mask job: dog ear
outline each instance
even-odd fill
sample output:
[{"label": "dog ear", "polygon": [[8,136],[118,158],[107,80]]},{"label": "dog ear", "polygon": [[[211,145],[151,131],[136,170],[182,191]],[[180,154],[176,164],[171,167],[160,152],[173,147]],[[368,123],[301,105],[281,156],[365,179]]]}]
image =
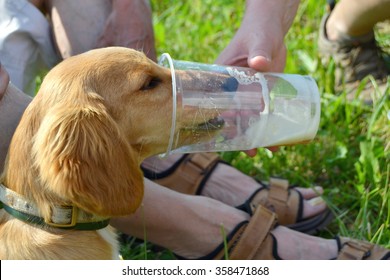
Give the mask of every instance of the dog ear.
[{"label": "dog ear", "polygon": [[63,199],[89,212],[104,216],[117,216],[129,214],[135,211],[141,202],[143,195],[143,176],[136,153],[131,147],[123,136],[118,126],[103,106],[103,105],[84,106],[70,105],[73,107],[59,106],[51,109],[42,121],[34,140],[33,149],[35,164],[38,170],[40,178],[46,189]]}]

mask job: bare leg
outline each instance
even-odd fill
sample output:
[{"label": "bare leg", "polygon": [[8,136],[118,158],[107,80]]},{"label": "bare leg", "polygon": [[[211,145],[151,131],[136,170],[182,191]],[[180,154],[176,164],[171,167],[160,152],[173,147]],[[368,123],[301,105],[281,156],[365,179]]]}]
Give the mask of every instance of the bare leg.
[{"label": "bare leg", "polygon": [[[146,240],[173,250],[174,252],[195,258],[208,253],[223,241],[221,229],[224,228],[225,232],[229,232],[239,223],[248,219],[248,215],[241,211],[237,211],[233,208],[221,203],[205,197],[184,195],[162,187],[150,181],[146,180],[145,196],[142,205],[135,214],[122,218],[112,220],[112,224],[121,231],[143,239],[146,233]],[[203,242],[196,242],[201,239]]]},{"label": "bare leg", "polygon": [[[205,186],[202,191],[201,195],[209,197],[235,207],[244,203],[254,192],[260,188],[259,183],[249,176],[244,174],[235,168],[231,166],[223,164],[218,164],[209,178],[206,182]],[[303,217],[311,217],[325,210],[326,209],[326,205],[319,195],[323,193],[323,189],[319,187],[314,189],[298,188],[305,199],[303,210]],[[143,163],[143,167],[158,173],[168,169],[170,167],[183,155],[180,154],[173,154],[166,158],[153,157],[146,159]]]},{"label": "bare leg", "polygon": [[[112,225],[123,232],[142,239],[146,237],[146,240],[169,249],[181,256],[188,258],[197,258],[207,255],[223,242],[223,236],[221,231],[222,227],[227,234],[241,222],[250,219],[247,213],[241,211],[209,198],[198,196],[190,196],[181,194],[159,186],[150,181],[145,180],[145,196],[142,205],[135,214],[125,217],[112,219]],[[301,259],[329,259],[337,255],[337,246],[335,240],[327,240],[302,234],[279,226],[272,232],[278,241],[278,253],[281,258]]]},{"label": "bare leg", "polygon": [[371,32],[376,23],[383,21],[390,18],[390,0],[374,0],[370,1],[364,0],[341,0],[335,7],[330,16],[327,22],[327,35],[330,40],[337,40],[340,32],[352,36],[361,36]]}]

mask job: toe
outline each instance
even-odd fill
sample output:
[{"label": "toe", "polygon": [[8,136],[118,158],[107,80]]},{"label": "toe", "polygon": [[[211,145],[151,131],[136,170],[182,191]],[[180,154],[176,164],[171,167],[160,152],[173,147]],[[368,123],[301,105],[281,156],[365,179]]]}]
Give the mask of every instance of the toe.
[{"label": "toe", "polygon": [[310,199],[321,196],[323,193],[323,188],[319,186],[315,186],[317,187],[309,188],[303,188],[299,187],[293,188],[298,191],[302,194],[303,198],[307,200]]},{"label": "toe", "polygon": [[325,201],[320,197],[323,193],[323,188],[319,186],[315,186],[317,187],[309,188],[302,188],[298,187],[294,189],[300,192],[304,199],[303,212],[303,218],[309,218],[319,214],[320,213],[326,210],[327,206]]},{"label": "toe", "polygon": [[303,214],[303,218],[307,218],[312,217],[326,210],[327,208],[326,202],[320,197],[317,197],[307,200],[304,201]]}]

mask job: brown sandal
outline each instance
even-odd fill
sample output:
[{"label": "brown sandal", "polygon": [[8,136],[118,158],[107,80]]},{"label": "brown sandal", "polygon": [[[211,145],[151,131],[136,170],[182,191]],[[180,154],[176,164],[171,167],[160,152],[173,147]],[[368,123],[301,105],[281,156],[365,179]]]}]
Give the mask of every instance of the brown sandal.
[{"label": "brown sandal", "polygon": [[[328,209],[310,218],[303,219],[303,198],[301,194],[293,188],[295,186],[290,186],[287,180],[271,178],[268,184],[258,181],[261,186],[244,204],[236,207],[252,215],[258,205],[262,205],[276,213],[280,224],[295,230],[309,234],[313,234],[324,228],[329,224],[333,217],[332,212]],[[199,195],[202,191],[205,184],[218,163],[228,164],[220,159],[216,153],[197,153],[195,154],[186,154],[171,167],[167,170],[160,173],[156,173],[144,168],[143,169],[145,177],[161,185],[182,193],[195,195]]]},{"label": "brown sandal", "polygon": [[156,173],[143,167],[141,167],[144,173],[144,176],[158,184],[179,192],[182,193],[196,195],[200,194],[208,178],[219,162],[222,162],[217,154],[213,153],[195,153],[193,154],[186,154],[168,169],[160,173]]},{"label": "brown sandal", "polygon": [[309,234],[313,234],[325,228],[330,223],[333,218],[332,213],[328,208],[314,216],[307,218],[303,218],[303,205],[304,199],[300,192],[294,189],[296,186],[290,186],[287,180],[278,178],[270,178],[269,183],[259,182],[262,187],[257,190],[244,204],[236,207],[245,211],[251,215],[260,204],[278,215],[278,223],[291,229]]},{"label": "brown sandal", "polygon": [[[249,222],[240,223],[227,238],[227,247],[222,244],[219,246],[210,254],[199,259],[209,259],[252,260],[281,260],[277,252],[277,241],[270,232],[277,226],[276,214],[261,206],[258,206]],[[360,241],[343,237],[336,237],[339,253],[336,259],[361,260],[384,260],[390,258],[390,251],[377,245],[364,241]]]},{"label": "brown sandal", "polygon": [[276,214],[261,206],[259,206],[251,218],[250,222],[242,225],[237,229],[235,230],[233,235],[229,240],[226,248],[215,255],[214,259],[248,260],[270,260],[281,259],[277,254],[277,244],[275,239],[270,232],[277,224]]},{"label": "brown sandal", "polygon": [[390,251],[377,245],[364,241],[343,237],[336,237],[337,242],[339,250],[339,254],[337,258],[339,260],[390,260]]}]

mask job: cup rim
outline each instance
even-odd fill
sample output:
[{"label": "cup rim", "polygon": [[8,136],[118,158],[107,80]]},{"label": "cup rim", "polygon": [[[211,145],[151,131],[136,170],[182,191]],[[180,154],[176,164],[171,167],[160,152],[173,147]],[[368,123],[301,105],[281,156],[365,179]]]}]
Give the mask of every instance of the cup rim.
[{"label": "cup rim", "polygon": [[176,78],[174,66],[173,61],[169,53],[163,53],[160,57],[158,63],[159,65],[164,66],[164,64],[167,60],[170,70],[171,70],[172,86],[172,120],[171,127],[170,136],[166,152],[165,153],[161,155],[161,157],[165,157],[169,155],[171,153],[173,144],[174,135],[176,127],[177,104],[177,95]]}]

